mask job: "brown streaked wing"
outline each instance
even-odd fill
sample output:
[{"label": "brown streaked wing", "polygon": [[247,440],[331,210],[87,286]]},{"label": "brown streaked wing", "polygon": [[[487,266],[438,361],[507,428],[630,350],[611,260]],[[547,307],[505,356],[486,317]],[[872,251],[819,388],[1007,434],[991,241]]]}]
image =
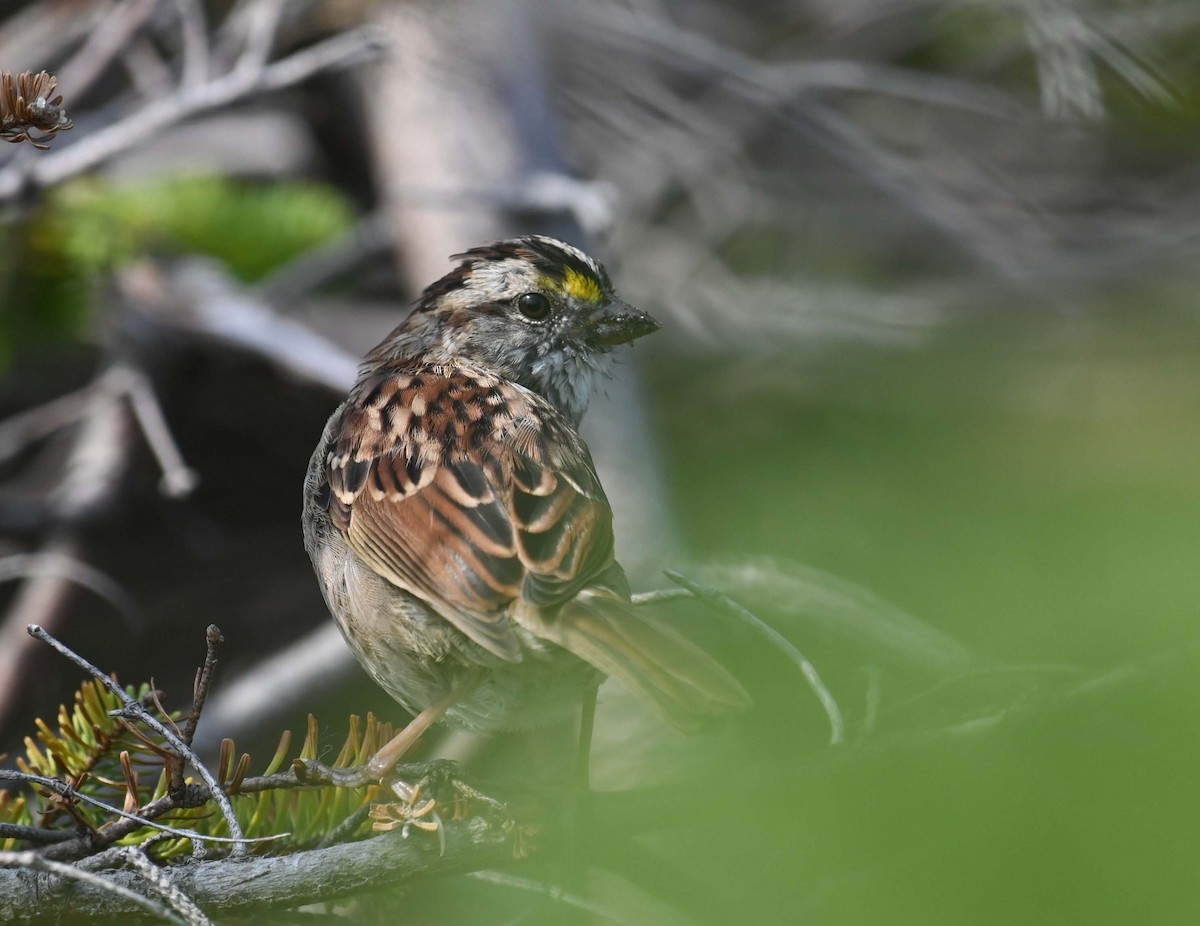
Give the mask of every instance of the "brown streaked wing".
[{"label": "brown streaked wing", "polygon": [[[522,656],[504,609],[519,593],[524,570],[516,554],[514,532],[503,496],[493,488],[500,471],[493,460],[460,458],[446,463],[446,447],[454,435],[453,407],[461,403],[463,392],[483,388],[467,377],[447,378],[426,370],[378,376],[363,382],[352,395],[329,442],[325,465],[330,495],[326,502],[332,521],[358,556],[380,575],[423,600],[468,637],[501,658],[517,662]],[[422,416],[413,415],[414,400],[424,409]]]},{"label": "brown streaked wing", "polygon": [[559,459],[557,468],[545,465],[530,453],[518,453],[515,460],[510,509],[517,532],[518,554],[527,571],[522,592],[524,599],[540,607],[557,605],[575,596],[580,590],[593,582],[613,561],[612,513],[586,450],[580,446],[580,452],[571,459]]},{"label": "brown streaked wing", "polygon": [[553,607],[575,596],[581,589],[589,585],[613,563],[612,513],[586,444],[556,411],[548,407],[537,414],[534,427],[519,418],[514,419],[510,455],[510,512],[517,531],[518,553],[528,572],[523,587],[523,599],[539,607]]},{"label": "brown streaked wing", "polygon": [[[361,493],[353,503],[347,539],[354,551],[379,574],[428,602],[436,611],[474,641],[502,658],[517,661],[521,654],[504,609],[519,594],[525,570],[516,555],[512,526],[497,498],[471,506],[463,505],[460,485],[452,466],[442,465],[429,483],[402,498],[380,497],[369,491]],[[387,460],[375,461],[376,467],[386,467]]]},{"label": "brown streaked wing", "polygon": [[[539,607],[552,607],[568,600],[597,578],[614,561],[611,512],[585,445],[549,405],[522,388],[457,374],[448,376],[424,369],[365,381],[348,403],[327,451],[328,506],[333,520],[357,554],[381,576],[422,599],[467,636],[503,659],[518,660],[521,654],[507,617],[508,606],[519,597]],[[501,397],[510,416],[504,421],[461,414],[463,403],[492,404]]]}]

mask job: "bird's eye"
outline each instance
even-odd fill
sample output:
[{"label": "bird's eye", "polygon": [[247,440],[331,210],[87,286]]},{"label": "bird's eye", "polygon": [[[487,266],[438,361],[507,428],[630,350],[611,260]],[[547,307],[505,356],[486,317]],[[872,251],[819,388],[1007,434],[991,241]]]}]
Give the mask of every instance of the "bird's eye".
[{"label": "bird's eye", "polygon": [[551,308],[550,302],[545,295],[535,292],[521,294],[516,301],[518,309],[523,316],[532,320],[542,320],[549,315]]}]

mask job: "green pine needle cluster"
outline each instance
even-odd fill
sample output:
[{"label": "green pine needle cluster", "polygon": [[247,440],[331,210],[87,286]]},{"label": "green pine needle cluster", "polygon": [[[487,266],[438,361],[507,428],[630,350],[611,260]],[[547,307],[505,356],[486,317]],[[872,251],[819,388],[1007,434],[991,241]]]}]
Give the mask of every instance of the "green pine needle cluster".
[{"label": "green pine needle cluster", "polygon": [[[94,680],[84,683],[76,693],[72,709],[60,705],[56,731],[40,718],[36,720],[37,736],[25,738],[26,755],[15,760],[20,772],[60,779],[111,805],[124,806],[126,791],[123,763],[133,769],[164,768],[164,759],[153,742],[125,722],[108,714],[122,706],[116,695]],[[0,820],[53,829],[58,824],[99,827],[107,820],[103,809],[85,804],[68,805],[47,795],[35,811],[24,795],[10,799],[7,809],[0,805]],[[126,688],[130,695],[147,704],[154,697],[149,685],[137,690]]]},{"label": "green pine needle cluster", "polygon": [[[122,707],[119,698],[96,680],[83,682],[70,707],[60,706],[55,728],[39,718],[36,735],[25,738],[26,754],[15,761],[19,772],[64,780],[80,793],[133,814],[167,794],[176,760],[156,734],[110,713]],[[240,790],[255,766],[249,754],[238,755],[232,740],[226,740],[212,771],[229,795],[246,837],[286,836],[252,846],[255,851],[278,853],[315,846],[378,796],[378,788],[295,787],[244,792]],[[68,802],[35,786],[19,790],[0,790],[0,822],[75,833],[83,829],[102,831],[120,818],[104,808],[77,801]],[[352,715],[349,733],[333,765],[340,767],[361,764],[391,737],[392,730],[369,714],[365,722]],[[196,807],[177,808],[158,818],[156,822],[210,836],[229,836],[226,822],[211,803]],[[159,838],[150,850],[153,857],[163,862],[192,853],[188,838]],[[179,722],[180,712],[164,712],[156,693],[148,686],[125,689],[171,725]],[[273,756],[257,775],[272,775],[290,765],[292,735],[285,731]],[[312,716],[297,758],[317,759],[321,729]],[[123,845],[138,845],[160,835],[160,830],[145,825],[119,841]],[[370,821],[364,816],[340,837],[345,839],[370,833]],[[0,840],[0,849],[9,850],[21,847],[17,839]]]}]

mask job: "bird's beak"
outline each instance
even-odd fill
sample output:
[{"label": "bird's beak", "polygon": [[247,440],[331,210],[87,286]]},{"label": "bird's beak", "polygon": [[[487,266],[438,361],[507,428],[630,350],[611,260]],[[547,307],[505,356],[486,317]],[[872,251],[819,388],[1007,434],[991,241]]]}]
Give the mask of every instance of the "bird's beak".
[{"label": "bird's beak", "polygon": [[611,347],[632,342],[636,339],[657,331],[661,326],[654,318],[647,313],[625,303],[614,300],[601,312],[588,319],[588,340],[599,346]]}]

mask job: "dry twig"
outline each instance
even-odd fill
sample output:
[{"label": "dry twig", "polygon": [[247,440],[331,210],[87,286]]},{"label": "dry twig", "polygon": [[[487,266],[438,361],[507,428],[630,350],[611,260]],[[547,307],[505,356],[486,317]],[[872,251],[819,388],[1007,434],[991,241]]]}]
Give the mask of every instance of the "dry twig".
[{"label": "dry twig", "polygon": [[145,141],[170,126],[206,112],[227,106],[257,94],[273,92],[296,84],[329,69],[354,66],[378,54],[381,49],[378,32],[364,28],[340,34],[275,62],[255,67],[236,67],[227,75],[196,85],[185,85],[170,95],[154,100],[122,119],[92,133],[81,141],[36,161],[10,164],[0,170],[0,202],[9,201],[29,190],[42,190],[82,173]]},{"label": "dry twig", "polygon": [[83,584],[114,601],[125,614],[137,614],[136,605],[120,592],[115,583],[91,569],[83,560],[76,535],[77,525],[104,507],[117,493],[130,458],[127,404],[161,467],[163,492],[177,498],[195,487],[198,477],[185,463],[174,442],[147,376],[126,361],[109,363],[89,386],[0,424],[0,459],[10,458],[29,445],[70,424],[80,423],[59,482],[48,494],[41,511],[27,512],[27,518],[40,518],[51,526],[50,537],[46,540],[0,629],[0,675],[0,720],[11,710],[24,677],[23,667],[29,641],[24,628],[32,623],[48,627],[57,625],[72,583]]},{"label": "dry twig", "polygon": [[103,684],[126,705],[121,715],[144,724],[154,731],[166,742],[178,761],[189,763],[203,779],[211,791],[210,797],[217,805],[224,817],[234,845],[231,851],[233,858],[245,855],[247,842],[230,801],[213,774],[176,732],[161,722],[110,677],[37,625],[31,625],[28,629],[31,636],[49,644],[55,650]]},{"label": "dry twig", "polygon": [[692,593],[697,599],[720,612],[733,616],[754,630],[774,647],[784,654],[799,668],[827,715],[831,729],[830,742],[832,746],[845,742],[845,726],[842,714],[836,700],[821,679],[816,667],[783,635],[742,606],[718,590],[697,584],[679,573],[671,570],[665,570],[666,576],[673,582]]}]

